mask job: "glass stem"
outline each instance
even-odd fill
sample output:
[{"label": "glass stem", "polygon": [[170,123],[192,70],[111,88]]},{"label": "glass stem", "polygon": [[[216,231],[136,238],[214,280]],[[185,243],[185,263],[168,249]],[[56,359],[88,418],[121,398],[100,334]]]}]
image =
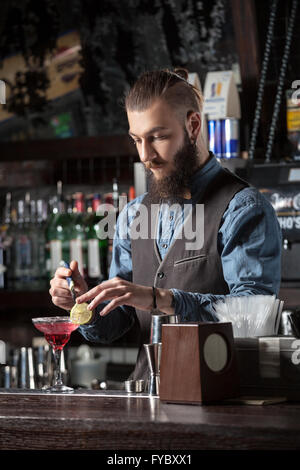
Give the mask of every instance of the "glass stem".
[{"label": "glass stem", "polygon": [[54,350],[53,348],[54,361],[55,365],[54,372],[54,385],[63,385],[62,379],[61,376],[61,349],[58,349]]}]

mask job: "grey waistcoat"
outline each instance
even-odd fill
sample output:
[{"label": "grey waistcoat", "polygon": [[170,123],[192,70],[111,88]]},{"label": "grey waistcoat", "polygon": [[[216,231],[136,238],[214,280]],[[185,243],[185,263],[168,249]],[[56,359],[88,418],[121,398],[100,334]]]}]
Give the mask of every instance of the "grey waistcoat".
[{"label": "grey waistcoat", "polygon": [[[214,179],[210,182],[198,203],[204,205],[204,242],[202,248],[195,250],[186,250],[186,243],[193,240],[186,240],[182,231],[182,238],[175,239],[162,261],[157,247],[155,235],[146,239],[131,239],[133,275],[133,283],[148,286],[154,286],[164,288],[175,288],[189,292],[210,293],[223,295],[229,293],[228,286],[224,279],[221,260],[217,247],[218,233],[222,217],[232,198],[239,191],[248,186],[246,182],[227,170],[221,168]],[[149,373],[143,344],[149,343],[150,338],[151,316],[149,312],[136,309],[136,319],[139,335],[138,339],[140,347],[134,372],[131,374],[131,378],[148,380]],[[148,209],[148,223],[149,233],[156,234],[159,206],[151,215],[149,199],[147,194],[142,202]],[[195,229],[195,207],[191,212]],[[150,231],[151,221],[156,224],[154,231]]]}]

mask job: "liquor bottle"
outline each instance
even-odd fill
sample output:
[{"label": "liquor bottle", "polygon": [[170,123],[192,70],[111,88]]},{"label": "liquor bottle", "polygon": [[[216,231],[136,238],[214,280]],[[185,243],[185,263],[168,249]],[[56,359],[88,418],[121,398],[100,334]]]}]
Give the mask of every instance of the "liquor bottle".
[{"label": "liquor bottle", "polygon": [[86,196],[86,217],[85,219],[87,224],[88,222],[88,221],[93,214],[93,195],[90,195]]},{"label": "liquor bottle", "polygon": [[[4,245],[3,259],[3,263],[6,268],[6,272],[3,275],[3,284],[6,285],[6,288],[9,289],[13,287],[14,270],[13,245],[15,233],[15,224],[12,218],[12,196],[9,191],[6,195],[6,200],[3,219],[5,230],[4,239],[2,233],[2,241]],[[6,274],[6,279],[4,278]]]},{"label": "liquor bottle", "polygon": [[4,232],[1,227],[0,238],[0,289],[7,289],[7,265],[5,256],[6,252],[5,251],[5,236]]},{"label": "liquor bottle", "polygon": [[35,247],[36,253],[36,265],[38,282],[38,286],[41,290],[46,287],[47,276],[46,265],[46,238],[45,225],[44,206],[44,202],[41,198],[36,201],[36,243]]},{"label": "liquor bottle", "polygon": [[113,181],[113,188],[112,195],[113,205],[117,215],[118,217],[119,209],[119,191],[118,182],[116,178],[114,178]]},{"label": "liquor bottle", "polygon": [[[36,200],[31,200],[29,195],[29,200],[25,202],[25,206],[28,206],[28,211],[26,208],[26,217],[28,213],[28,221],[27,219],[28,227],[28,232],[30,236],[32,247],[32,278],[30,284],[30,288],[33,290],[39,290],[39,280],[38,257],[38,232],[36,226],[36,218],[37,220],[36,211]],[[25,196],[28,197],[28,195]]]},{"label": "liquor bottle", "polygon": [[52,226],[53,220],[55,216],[54,209],[55,204],[57,209],[57,201],[56,197],[54,198],[50,198],[48,201],[48,215],[47,219],[45,223],[45,255],[46,261],[45,259],[46,265],[46,277],[49,281],[51,277],[51,262],[50,247],[49,232],[51,229],[50,227]]},{"label": "liquor bottle", "polygon": [[74,210],[75,214],[71,225],[70,238],[70,260],[76,260],[78,263],[78,267],[79,271],[84,278],[88,277],[87,276],[87,244],[85,222],[84,201],[84,197],[83,193],[75,193],[75,203]]},{"label": "liquor bottle", "polygon": [[62,190],[62,183],[60,180],[57,184],[57,194],[52,203],[52,213],[46,231],[47,244],[49,244],[50,260],[50,273],[49,271],[50,277],[54,276],[55,272],[58,267],[61,260],[70,261],[70,216],[65,211],[64,200]]},{"label": "liquor bottle", "polygon": [[107,279],[108,238],[102,227],[99,223],[105,216],[99,214],[99,209],[101,202],[101,198],[100,194],[95,194],[92,201],[92,214],[87,219],[87,231],[86,229],[87,236],[88,258],[88,284],[92,287]]},{"label": "liquor bottle", "polygon": [[34,277],[33,264],[33,249],[32,236],[30,224],[30,197],[29,193],[26,193],[25,200],[18,200],[17,223],[16,232],[14,242],[13,257],[14,255],[14,289],[19,290],[30,289]]},{"label": "liquor bottle", "polygon": [[128,197],[129,201],[129,202],[135,199],[136,197],[135,188],[134,186],[130,186],[129,189]]}]

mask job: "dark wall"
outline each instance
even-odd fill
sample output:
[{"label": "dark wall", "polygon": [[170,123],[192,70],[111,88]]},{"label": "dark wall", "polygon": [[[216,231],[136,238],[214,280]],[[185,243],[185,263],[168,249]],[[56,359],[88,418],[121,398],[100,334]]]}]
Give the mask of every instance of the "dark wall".
[{"label": "dark wall", "polygon": [[[34,55],[37,61],[54,46],[53,39],[57,33],[72,28],[79,29],[82,45],[82,63],[85,70],[81,78],[81,85],[86,105],[91,106],[98,134],[110,134],[121,133],[127,130],[126,118],[122,105],[123,94],[142,71],[151,69],[181,66],[198,73],[203,85],[205,76],[208,70],[231,69],[233,63],[238,62],[235,45],[229,0],[217,0],[200,2],[196,0],[100,0],[42,0],[26,0],[13,1],[3,0],[4,4],[2,20],[0,24],[0,59],[8,53],[20,50],[26,58]],[[36,87],[22,91],[32,96],[37,91]],[[44,76],[42,95],[47,84]],[[49,43],[45,42],[45,34],[49,39]],[[39,104],[36,99],[32,101],[35,105]],[[18,105],[18,113],[22,111]]]}]

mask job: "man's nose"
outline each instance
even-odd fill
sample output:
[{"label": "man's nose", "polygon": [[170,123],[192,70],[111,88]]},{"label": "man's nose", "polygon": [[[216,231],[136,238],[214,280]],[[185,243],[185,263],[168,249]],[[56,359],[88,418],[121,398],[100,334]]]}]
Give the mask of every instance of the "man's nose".
[{"label": "man's nose", "polygon": [[141,144],[139,157],[140,155],[140,160],[144,163],[148,162],[154,159],[156,155],[155,151],[152,146],[152,145],[147,142],[148,141],[143,141]]}]

